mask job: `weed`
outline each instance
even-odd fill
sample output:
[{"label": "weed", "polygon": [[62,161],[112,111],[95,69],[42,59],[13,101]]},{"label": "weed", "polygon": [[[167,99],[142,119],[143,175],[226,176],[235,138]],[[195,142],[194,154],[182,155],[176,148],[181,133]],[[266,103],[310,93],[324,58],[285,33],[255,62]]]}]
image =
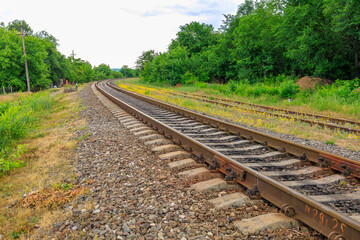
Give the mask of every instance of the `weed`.
[{"label": "weed", "polygon": [[19,230],[15,231],[11,231],[10,233],[10,237],[13,239],[19,239],[21,235],[26,233],[26,230],[21,228]]},{"label": "weed", "polygon": [[332,139],[330,140],[326,140],[326,142],[325,143],[329,145],[335,145],[335,141]]},{"label": "weed", "polygon": [[78,138],[79,141],[82,141],[91,135],[91,133],[87,133],[89,134],[86,134]]},{"label": "weed", "polygon": [[[149,91],[149,96],[156,99],[222,118],[260,128],[264,128],[281,133],[292,134],[304,138],[324,142],[328,139],[333,139],[334,144],[358,150],[360,146],[359,143],[360,139],[358,135],[336,131],[318,126],[312,126],[303,123],[297,122],[295,118],[288,119],[275,117],[266,114],[256,113],[252,111],[253,107],[247,107],[248,110],[237,108],[224,108],[213,105],[206,104],[201,101],[180,97],[174,97],[171,93],[181,91],[191,96],[193,92],[207,96],[210,100],[216,97],[277,107],[301,112],[305,112],[319,114],[320,109],[325,112],[320,114],[335,117],[353,119],[359,118],[360,114],[360,109],[356,106],[360,104],[360,97],[354,100],[354,104],[348,104],[343,101],[340,102],[339,97],[335,95],[332,89],[337,87],[320,87],[314,90],[306,90],[306,94],[301,94],[305,91],[300,90],[290,102],[280,96],[280,87],[283,83],[283,94],[290,93],[293,86],[296,92],[297,86],[294,87],[294,79],[282,76],[278,78],[277,85],[270,82],[250,84],[242,82],[230,83],[237,87],[234,93],[228,94],[230,90],[229,84],[209,84],[204,88],[199,88],[196,84],[188,86],[172,87],[163,84],[155,83],[146,83],[142,81],[132,79],[118,81],[119,87],[136,92],[140,94]],[[306,119],[309,117],[303,116],[301,117]],[[289,84],[289,88],[284,86]],[[355,118],[351,118],[352,114]],[[263,121],[256,121],[260,119]],[[284,82],[290,82],[286,84]]]},{"label": "weed", "polygon": [[68,190],[72,188],[73,187],[72,184],[66,183],[55,183],[57,184],[53,184],[53,188],[56,190]]},{"label": "weed", "polygon": [[12,101],[8,101],[0,104],[0,149],[3,149],[0,153],[0,175],[14,168],[19,167],[23,164],[17,161],[15,156],[20,152],[19,145],[15,153],[15,155],[10,152],[15,142],[28,136],[30,132],[34,131],[38,127],[40,118],[44,118],[50,110],[54,100],[50,97],[49,93],[40,92],[35,94],[19,97]]},{"label": "weed", "polygon": [[10,154],[4,156],[6,157],[0,157],[0,176],[8,172],[12,169],[17,168],[23,165],[24,162],[21,160],[20,159],[21,154],[25,152],[26,148],[27,145],[19,145],[15,148],[17,149]]}]

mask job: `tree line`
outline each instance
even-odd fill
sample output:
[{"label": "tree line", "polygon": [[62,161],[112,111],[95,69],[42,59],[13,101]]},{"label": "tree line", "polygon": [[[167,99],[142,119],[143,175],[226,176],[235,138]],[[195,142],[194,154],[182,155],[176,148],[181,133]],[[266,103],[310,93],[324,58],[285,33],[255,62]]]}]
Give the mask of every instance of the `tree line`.
[{"label": "tree line", "polygon": [[96,80],[137,76],[138,71],[125,65],[121,69],[113,70],[106,64],[101,64],[97,67],[93,66],[87,61],[80,58],[68,57],[60,53],[57,49],[59,44],[57,39],[46,31],[34,32],[28,24],[23,20],[15,20],[6,24],[0,22],[0,87],[11,87],[20,91],[26,91],[26,78],[25,73],[23,47],[20,33],[22,28],[25,34],[26,56],[29,72],[31,90],[35,91],[48,88],[51,84],[58,85],[62,79],[66,79],[74,83],[84,83]]},{"label": "tree line", "polygon": [[224,15],[223,23],[217,31],[209,24],[194,22],[181,26],[176,38],[172,40],[166,52],[158,53],[153,50],[143,52],[136,63],[143,79],[152,82],[166,82],[171,84],[201,82],[227,82],[231,80],[251,82],[258,82],[265,78],[270,78],[280,75],[290,75],[297,77],[309,75],[333,80],[340,79],[354,79],[359,77],[360,5],[357,0],[263,0],[257,1],[247,0],[242,4],[238,6],[237,13]]}]

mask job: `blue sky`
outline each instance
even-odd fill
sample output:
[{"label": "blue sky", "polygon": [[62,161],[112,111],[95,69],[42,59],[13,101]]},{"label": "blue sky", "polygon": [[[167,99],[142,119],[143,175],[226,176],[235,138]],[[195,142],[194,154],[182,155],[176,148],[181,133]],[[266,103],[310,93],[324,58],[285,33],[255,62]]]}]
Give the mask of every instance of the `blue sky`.
[{"label": "blue sky", "polygon": [[64,0],[60,1],[46,0],[0,0],[0,22],[7,23],[16,19],[23,19],[28,22],[34,31],[46,30],[58,39],[60,44],[59,50],[68,57],[73,49],[78,57],[88,60],[93,65],[105,63],[115,68],[125,65],[133,66],[138,56],[144,51],[151,49],[158,51],[165,51],[173,38],[175,38],[180,26],[195,21],[211,24],[217,29],[221,24],[224,14],[235,13],[238,5],[244,0],[200,0],[196,1],[184,0],[155,0],[151,1],[141,0],[122,1],[116,0]]}]

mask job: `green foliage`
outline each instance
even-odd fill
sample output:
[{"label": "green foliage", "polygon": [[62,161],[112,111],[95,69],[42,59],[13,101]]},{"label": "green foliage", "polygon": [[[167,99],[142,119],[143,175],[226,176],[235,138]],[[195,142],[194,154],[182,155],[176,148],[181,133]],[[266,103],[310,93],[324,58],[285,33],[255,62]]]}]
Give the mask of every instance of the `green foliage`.
[{"label": "green foliage", "polygon": [[140,77],[146,81],[153,82],[167,82],[172,85],[175,85],[184,81],[186,77],[182,76],[188,72],[190,66],[189,63],[188,53],[186,48],[178,46],[167,53],[161,54],[157,57],[151,62],[146,63],[144,70]]},{"label": "green foliage", "polygon": [[330,140],[326,140],[326,142],[325,143],[329,145],[335,145],[335,141],[332,139]]},{"label": "green foliage", "polygon": [[[293,96],[298,90],[284,76],[313,76],[325,78],[332,80],[339,79],[352,79],[358,77],[360,72],[359,54],[360,44],[360,5],[356,1],[336,0],[298,0],[294,1],[284,0],[247,0],[240,4],[236,15],[224,14],[224,21],[218,32],[214,31],[213,27],[204,23],[194,22],[181,26],[176,38],[172,41],[167,52],[155,56],[145,51],[139,59],[145,59],[145,53],[151,56],[150,60],[141,63],[143,67],[139,67],[143,79],[150,82],[165,82],[172,85],[182,82],[190,75],[197,78],[199,82],[212,82],[225,83],[231,80],[241,83],[245,81],[253,84],[275,80],[278,85],[285,82],[281,89],[274,90],[260,86],[250,94],[256,95],[266,92],[273,92],[278,90],[281,97]],[[186,51],[186,57],[178,53]]]},{"label": "green foliage", "polygon": [[236,82],[231,80],[231,81],[228,82],[227,87],[227,93],[234,93],[236,91],[237,87],[237,86]]},{"label": "green foliage", "polygon": [[188,51],[189,56],[199,53],[205,50],[212,45],[216,44],[217,40],[217,36],[214,32],[213,26],[203,23],[195,22],[191,22],[191,23],[180,26],[180,30],[177,34],[177,39],[173,40],[169,48],[171,50],[180,46],[186,48]]},{"label": "green foliage", "polygon": [[82,141],[91,135],[91,133],[87,133],[89,134],[86,134],[78,138],[80,139],[77,140]]},{"label": "green foliage", "polygon": [[13,168],[21,166],[22,163],[17,161],[18,156],[23,149],[23,148],[20,144],[16,153],[10,154],[9,148],[11,147],[13,143],[27,136],[32,131],[33,131],[38,124],[40,118],[44,117],[50,110],[54,100],[51,98],[49,93],[40,92],[35,94],[23,97],[11,102],[0,103],[0,149],[2,149],[0,153],[0,174],[4,173]]},{"label": "green foliage", "polygon": [[31,29],[30,25],[27,24],[25,20],[15,20],[13,21],[8,23],[7,28],[10,30],[14,30],[18,32],[21,32],[21,28],[22,28],[24,33],[28,35],[32,35],[33,34],[33,30]]},{"label": "green foliage", "polygon": [[183,75],[181,77],[181,82],[185,84],[186,85],[192,85],[199,81],[198,77],[197,77],[192,73],[188,71]]},{"label": "green foliage", "polygon": [[72,184],[66,183],[55,183],[57,184],[53,184],[53,188],[56,190],[69,190],[73,187]]},{"label": "green foliage", "polygon": [[18,145],[15,150],[15,151],[8,155],[4,157],[1,156],[5,155],[3,150],[1,153],[0,160],[0,176],[8,172],[13,169],[23,166],[24,162],[23,161],[19,159],[21,155],[26,149],[26,145]]},{"label": "green foliage", "polygon": [[[0,85],[7,87],[12,86],[23,91],[26,90],[26,80],[24,66],[24,58],[21,38],[15,30],[10,30],[6,28],[0,28]],[[27,58],[29,73],[31,87],[36,90],[47,87],[50,82],[47,78],[48,76],[48,67],[44,61],[47,55],[45,44],[41,39],[32,36],[28,36],[25,38],[27,49]]]},{"label": "green foliage", "polygon": [[288,98],[293,97],[298,93],[300,89],[298,85],[297,85],[292,81],[288,81],[281,83],[281,84],[279,88],[279,95],[283,98]]},{"label": "green foliage", "polygon": [[158,54],[155,50],[148,50],[150,51],[145,51],[141,54],[136,62],[136,68],[140,70],[141,71],[143,71],[145,67],[145,64],[152,61]]},{"label": "green foliage", "polygon": [[27,88],[25,70],[24,65],[25,61],[25,57],[23,53],[23,48],[22,39],[19,33],[22,26],[25,34],[24,38],[26,49],[26,58],[28,66],[31,90],[36,91],[48,88],[52,82],[57,86],[61,79],[68,79],[72,82],[78,82],[80,83],[92,81],[93,77],[93,69],[89,63],[80,59],[76,59],[72,62],[72,58],[67,58],[57,50],[58,43],[56,38],[45,31],[42,31],[34,34],[30,26],[23,20],[16,20],[9,23],[7,27],[0,25],[0,87],[12,87],[24,92]]}]

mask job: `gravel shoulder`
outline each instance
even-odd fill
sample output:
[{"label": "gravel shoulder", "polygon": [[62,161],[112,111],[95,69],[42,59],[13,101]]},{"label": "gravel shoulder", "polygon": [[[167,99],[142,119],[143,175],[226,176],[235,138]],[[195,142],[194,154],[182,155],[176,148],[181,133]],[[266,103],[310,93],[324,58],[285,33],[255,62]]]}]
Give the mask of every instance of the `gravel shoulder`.
[{"label": "gravel shoulder", "polygon": [[89,189],[89,193],[79,196],[73,204],[65,206],[64,214],[68,214],[69,218],[65,221],[60,221],[56,223],[51,231],[44,234],[45,238],[68,239],[211,239],[323,239],[310,229],[304,226],[294,229],[284,229],[275,232],[271,231],[261,232],[259,236],[245,236],[238,232],[232,222],[238,219],[254,217],[266,212],[278,212],[277,208],[266,202],[251,206],[245,205],[237,208],[217,210],[206,200],[223,195],[232,191],[223,192],[198,193],[188,187],[193,183],[179,179],[176,175],[167,165],[168,161],[159,160],[158,155],[151,152],[150,147],[145,145],[120,124],[119,120],[112,115],[102,104],[93,93],[89,84],[85,89],[79,92],[79,96],[85,109],[80,112],[80,116],[86,118],[88,127],[77,132],[77,136],[85,139],[78,144],[75,154],[75,163],[77,180],[80,185]]}]

